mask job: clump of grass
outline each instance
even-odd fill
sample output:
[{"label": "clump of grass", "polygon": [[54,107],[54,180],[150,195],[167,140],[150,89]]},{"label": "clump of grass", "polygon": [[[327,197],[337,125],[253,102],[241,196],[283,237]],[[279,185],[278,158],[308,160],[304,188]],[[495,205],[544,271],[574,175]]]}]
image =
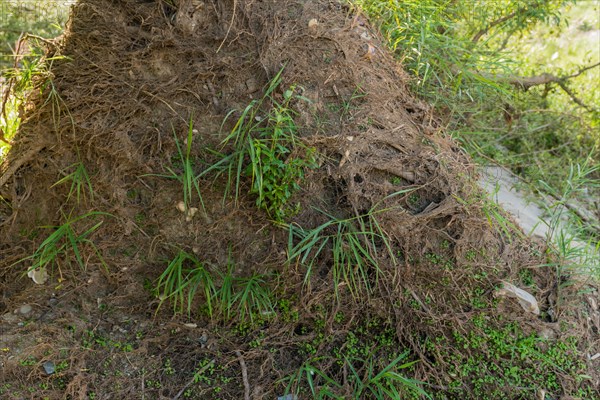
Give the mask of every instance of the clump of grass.
[{"label": "clump of grass", "polygon": [[231,267],[222,277],[222,283],[215,295],[216,300],[219,307],[219,312],[227,322],[235,315],[239,322],[243,324],[248,322],[252,325],[258,317],[259,319],[274,312],[274,301],[265,276],[260,274],[254,274],[248,277],[235,277]]},{"label": "clump of grass", "polygon": [[[291,101],[302,97],[295,94],[296,87],[292,87],[283,92],[283,102],[277,102],[272,94],[280,86],[282,69],[270,82],[262,98],[251,102],[243,111],[231,131],[222,142],[223,148],[230,147],[232,151],[228,154],[215,152],[221,159],[206,170],[203,174],[213,171],[227,174],[228,182],[225,192],[225,198],[232,190],[236,203],[239,198],[244,177],[251,177],[250,193],[256,196],[256,205],[266,211],[268,215],[276,221],[281,222],[298,212],[298,205],[290,205],[289,201],[293,194],[300,188],[298,182],[303,178],[306,168],[316,168],[315,150],[305,145],[296,138],[297,128],[293,119],[294,113],[290,105]],[[265,103],[269,103],[269,108],[265,116],[260,115]],[[226,115],[224,123],[234,114],[235,110]]]},{"label": "clump of grass", "polygon": [[224,321],[229,321],[234,319],[240,323],[254,323],[256,319],[274,312],[274,300],[265,275],[255,274],[248,277],[234,277],[234,264],[230,259],[226,272],[222,273],[216,271],[197,259],[195,255],[179,250],[155,283],[154,290],[160,299],[159,309],[165,301],[170,301],[175,314],[186,312],[189,316],[194,309],[194,301],[198,296],[203,302],[201,308],[212,318],[220,318]]},{"label": "clump of grass", "polygon": [[342,285],[346,286],[353,297],[358,299],[364,292],[369,293],[373,287],[371,281],[377,282],[380,272],[377,253],[377,249],[383,244],[384,249],[388,252],[392,260],[396,260],[386,235],[383,231],[376,218],[376,212],[373,208],[368,214],[346,219],[340,219],[321,211],[329,217],[328,221],[316,228],[307,230],[293,224],[288,225],[289,236],[288,245],[288,259],[290,263],[296,261],[307,267],[304,281],[305,285],[309,283],[315,265],[324,251],[330,251],[332,262],[332,272],[336,297],[339,297],[339,289]]},{"label": "clump of grass", "polygon": [[292,393],[298,397],[304,381],[309,389],[313,399],[322,400],[320,399],[336,398],[334,391],[336,389],[340,389],[341,385],[318,368],[317,369],[316,364],[323,360],[322,358],[317,357],[305,361],[295,373],[287,378],[289,381],[285,391],[286,395]]},{"label": "clump of grass", "polygon": [[181,165],[176,168],[175,166],[165,167],[170,174],[149,174],[143,176],[156,176],[176,180],[181,183],[183,200],[186,214],[191,209],[195,192],[203,209],[205,208],[200,188],[199,179],[201,175],[196,175],[194,171],[194,164],[191,152],[193,140],[193,119],[190,117],[185,145],[185,150],[182,146],[175,132],[174,132],[174,140],[178,151],[178,155]]},{"label": "clump of grass", "polygon": [[[371,232],[361,232],[352,224],[352,220],[340,220],[334,218],[314,229],[308,231],[290,224],[289,233],[289,256],[290,262],[297,259],[307,267],[304,283],[309,283],[315,263],[322,251],[329,245],[333,256],[333,276],[335,293],[339,295],[339,288],[342,283],[346,284],[353,296],[358,297],[362,289],[369,291],[371,286],[368,272],[373,268],[378,276],[379,269],[378,263],[369,248],[365,245],[364,238],[375,235]],[[300,239],[298,243],[294,245],[294,239]],[[331,229],[332,233],[328,233]]]},{"label": "clump of grass", "polygon": [[[365,360],[361,359],[345,359],[346,364],[351,373],[348,379],[353,389],[353,398],[363,398],[367,396],[372,396],[376,399],[400,399],[412,394],[420,395],[428,399],[432,398],[422,389],[423,383],[417,380],[408,378],[401,374],[398,370],[407,369],[419,361],[401,362],[406,360],[409,354],[409,350],[398,356],[383,368],[379,370],[374,356]],[[357,365],[362,365],[362,370],[357,369]]]},{"label": "clump of grass", "polygon": [[335,295],[339,299],[339,287],[346,286],[353,297],[357,299],[363,294],[368,294],[372,289],[372,282],[377,283],[380,274],[379,257],[378,251],[384,251],[394,265],[396,258],[388,237],[378,220],[378,215],[390,210],[379,207],[384,201],[413,192],[416,188],[409,188],[400,190],[387,196],[380,202],[374,205],[366,214],[344,219],[336,217],[320,210],[316,210],[328,217],[328,221],[313,229],[305,229],[296,224],[284,225],[288,230],[288,263],[296,262],[306,267],[304,284],[308,286],[315,266],[322,256],[331,261]]},{"label": "clump of grass", "polygon": [[78,233],[76,226],[85,221],[94,219],[100,216],[112,216],[111,214],[103,212],[90,212],[83,215],[72,218],[60,226],[43,226],[42,228],[54,230],[40,245],[32,255],[21,260],[19,262],[31,260],[32,264],[27,271],[54,269],[56,267],[60,268],[61,263],[69,264],[73,256],[76,262],[83,271],[87,268],[87,263],[82,254],[81,247],[86,246],[91,247],[104,268],[108,268],[99,250],[89,238],[103,224],[102,220],[85,229],[82,233]]},{"label": "clump of grass", "polygon": [[66,57],[58,55],[51,57],[44,57],[41,42],[49,43],[45,39],[32,35],[26,35],[18,41],[20,46],[26,46],[29,50],[26,55],[18,54],[13,67],[1,72],[6,81],[5,91],[0,94],[0,102],[1,106],[0,119],[0,159],[7,153],[10,148],[11,139],[17,134],[21,121],[21,110],[27,102],[30,95],[40,93],[38,94],[46,97],[42,107],[51,104],[54,128],[58,132],[60,115],[62,110],[66,110],[64,103],[53,82],[52,66],[55,61],[66,59]]},{"label": "clump of grass", "polygon": [[191,313],[194,300],[197,295],[201,293],[209,316],[213,316],[213,308],[212,304],[216,291],[213,274],[207,266],[201,262],[193,255],[181,250],[179,250],[175,257],[170,261],[165,271],[161,274],[156,283],[155,290],[160,300],[158,311],[164,302],[168,300],[172,303],[173,311],[175,314],[184,312]]},{"label": "clump of grass", "polygon": [[431,400],[430,395],[422,389],[423,383],[419,381],[405,377],[399,371],[403,369],[408,369],[418,361],[401,362],[405,360],[410,353],[407,351],[394,358],[391,362],[381,368],[375,356],[372,355],[366,359],[344,357],[343,364],[343,369],[349,371],[341,383],[316,366],[326,360],[322,357],[311,358],[303,363],[293,375],[287,378],[286,394],[292,393],[297,396],[301,393],[302,388],[307,386],[313,399],[334,399],[351,398],[355,399],[370,398],[378,400],[388,399],[414,398],[418,395]]},{"label": "clump of grass", "polygon": [[81,199],[85,197],[86,189],[91,200],[93,200],[94,192],[89,175],[83,163],[82,162],[78,162],[68,167],[73,171],[68,174],[52,185],[52,187],[63,184],[64,183],[71,182],[71,184],[67,198],[67,202],[74,194],[76,199],[77,204],[79,204]]}]

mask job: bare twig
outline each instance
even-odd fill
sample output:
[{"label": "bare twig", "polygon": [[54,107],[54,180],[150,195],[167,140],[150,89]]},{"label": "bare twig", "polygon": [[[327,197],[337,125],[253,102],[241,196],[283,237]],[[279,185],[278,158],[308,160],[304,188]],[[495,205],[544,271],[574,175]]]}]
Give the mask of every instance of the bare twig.
[{"label": "bare twig", "polygon": [[[542,85],[563,83],[570,79],[574,78],[593,68],[600,66],[600,62],[596,63],[582,68],[573,74],[564,76],[558,76],[548,73],[544,73],[540,75],[527,77],[512,75],[495,74],[487,72],[483,72],[472,70],[467,72],[473,75],[478,75],[486,79],[497,82],[506,83],[514,86],[517,88],[525,91],[532,87]],[[462,72],[461,70],[456,67],[452,67],[451,69],[453,73],[458,74]]]},{"label": "bare twig", "polygon": [[414,300],[420,305],[423,310],[424,311],[431,315],[432,314],[430,310],[421,300],[418,296],[412,289],[408,287],[404,287],[405,289],[409,291]]},{"label": "bare twig", "polygon": [[239,350],[235,350],[235,353],[238,358],[238,359],[242,373],[242,377],[244,386],[244,400],[250,400],[250,385],[249,385],[247,369],[244,358],[243,358],[241,353]]},{"label": "bare twig", "polygon": [[[489,23],[485,27],[480,29],[471,39],[472,43],[476,43],[493,28],[516,17],[520,17],[537,8],[539,8],[540,3],[534,3],[529,5],[529,7],[522,7],[511,13],[497,19]],[[514,32],[514,31],[509,35],[510,37]]]},{"label": "bare twig", "polygon": [[600,62],[596,63],[581,69],[576,73],[562,78],[564,80],[576,77],[580,75],[584,72],[586,71],[594,68],[600,66]]},{"label": "bare twig", "polygon": [[473,37],[471,40],[474,43],[478,42],[481,38],[483,36],[489,32],[492,28],[509,20],[513,18],[521,13],[527,9],[521,8],[521,9],[491,22],[484,28],[480,29]]},{"label": "bare twig", "polygon": [[47,39],[40,36],[28,33],[24,36],[23,40],[32,39],[34,39],[44,43],[50,46],[57,46],[56,39]]}]

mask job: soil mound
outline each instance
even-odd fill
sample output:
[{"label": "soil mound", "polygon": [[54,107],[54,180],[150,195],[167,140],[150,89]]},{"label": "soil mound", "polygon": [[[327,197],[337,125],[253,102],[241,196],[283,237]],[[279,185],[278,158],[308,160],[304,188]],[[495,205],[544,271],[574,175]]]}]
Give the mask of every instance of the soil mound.
[{"label": "soil mound", "polygon": [[[65,37],[49,50],[52,78],[30,94],[24,121],[0,176],[0,266],[3,398],[189,398],[274,399],[289,392],[305,398],[417,398],[425,391],[434,398],[523,398],[573,396],[597,398],[598,374],[588,356],[599,350],[597,290],[574,282],[547,266],[547,250],[525,238],[475,187],[470,160],[444,132],[429,108],[409,95],[406,76],[385,48],[378,34],[360,14],[335,1],[137,1],[81,0],[74,7]],[[537,298],[539,314],[526,311],[516,300],[498,295],[504,281],[523,287]],[[29,268],[47,266],[50,280],[39,286],[23,275]],[[588,298],[576,295],[585,288]]]}]

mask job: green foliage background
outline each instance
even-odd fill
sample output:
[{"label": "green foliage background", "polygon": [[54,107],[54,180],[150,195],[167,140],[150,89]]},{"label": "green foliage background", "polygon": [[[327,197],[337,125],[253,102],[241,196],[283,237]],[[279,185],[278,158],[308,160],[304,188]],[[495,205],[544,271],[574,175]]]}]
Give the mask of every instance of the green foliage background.
[{"label": "green foliage background", "polygon": [[[598,162],[600,114],[599,68],[593,68],[574,78],[566,80],[565,84],[585,107],[579,105],[555,83],[536,86],[524,91],[508,83],[509,78],[550,74],[560,77],[574,74],[584,67],[600,62],[598,2],[585,2],[576,6],[574,1],[538,1],[506,0],[492,2],[427,0],[422,1],[372,0],[355,0],[350,2],[362,9],[383,31],[391,47],[413,78],[412,89],[437,109],[446,132],[460,140],[473,156],[486,163],[491,159],[510,168],[535,185],[543,180],[559,190],[568,173],[569,164],[582,164],[590,157],[593,164]],[[588,32],[589,40],[584,40],[579,33]]]},{"label": "green foliage background", "polygon": [[18,40],[24,33],[31,33],[46,38],[52,38],[61,34],[68,17],[69,6],[75,2],[72,0],[3,0],[0,4],[0,69],[12,67],[13,63],[13,59],[12,54]]}]

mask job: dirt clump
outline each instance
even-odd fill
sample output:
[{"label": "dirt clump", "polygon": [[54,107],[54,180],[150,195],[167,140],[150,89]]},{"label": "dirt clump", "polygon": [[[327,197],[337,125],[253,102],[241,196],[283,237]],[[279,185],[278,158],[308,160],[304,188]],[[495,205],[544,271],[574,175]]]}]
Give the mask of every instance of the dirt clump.
[{"label": "dirt clump", "polygon": [[[122,399],[126,398],[261,399],[296,393],[299,398],[385,398],[396,392],[404,398],[489,398],[533,398],[537,396],[598,398],[599,375],[591,356],[598,352],[599,326],[595,288],[549,268],[547,249],[523,237],[503,213],[488,202],[475,185],[472,161],[445,133],[429,107],[411,96],[406,85],[408,77],[386,49],[379,35],[359,13],[336,1],[138,1],[80,0],[73,8],[66,34],[48,55],[65,56],[53,62],[51,82],[30,95],[26,116],[2,172],[0,213],[1,363],[0,393],[3,398]],[[197,296],[165,299],[157,288],[175,259],[199,277]],[[275,166],[263,176],[273,186],[258,190],[250,154],[242,155],[238,170],[239,143],[280,145],[260,149]],[[539,300],[540,316],[525,312],[516,300],[496,296],[503,280],[525,288]],[[48,282],[38,286],[22,275],[45,256],[50,258]],[[229,283],[254,291],[247,303],[224,289]],[[56,232],[66,234],[49,254],[40,250]],[[407,380],[381,377],[387,365]],[[280,141],[259,141],[275,131],[282,135]],[[204,270],[212,274],[213,285],[199,274]],[[18,312],[24,304],[32,307],[28,313]],[[585,288],[590,300],[576,294]]]}]

